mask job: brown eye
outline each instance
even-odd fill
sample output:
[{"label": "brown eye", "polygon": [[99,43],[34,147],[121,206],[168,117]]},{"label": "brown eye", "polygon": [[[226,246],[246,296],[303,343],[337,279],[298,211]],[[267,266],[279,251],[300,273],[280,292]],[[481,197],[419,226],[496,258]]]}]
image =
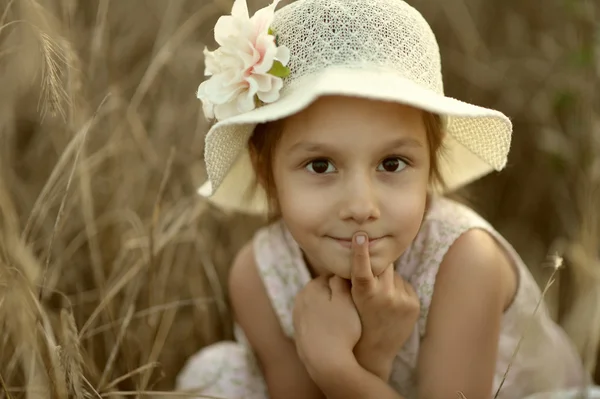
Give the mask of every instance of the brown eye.
[{"label": "brown eye", "polygon": [[381,169],[379,168],[377,169],[387,172],[398,172],[402,170],[406,167],[406,163],[401,159],[397,157],[389,157],[391,158],[386,158],[380,165]]},{"label": "brown eye", "polygon": [[318,159],[308,163],[306,167],[313,173],[318,174],[330,173],[335,170],[334,169],[332,164],[328,161],[324,159]]}]

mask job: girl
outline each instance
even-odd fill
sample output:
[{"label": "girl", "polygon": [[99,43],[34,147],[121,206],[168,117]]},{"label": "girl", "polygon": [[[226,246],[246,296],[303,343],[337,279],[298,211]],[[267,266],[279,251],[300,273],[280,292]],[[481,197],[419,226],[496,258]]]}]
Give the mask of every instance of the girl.
[{"label": "girl", "polygon": [[[438,44],[423,16],[401,0],[299,0],[275,12],[277,1],[250,17],[244,0],[235,0],[231,16],[222,17],[215,26],[216,52],[205,51],[207,80],[197,90],[206,116],[217,121],[206,137],[205,157],[208,181],[199,191],[221,207],[268,215],[271,220],[238,255],[230,274],[230,299],[236,319],[236,340],[206,347],[190,360],[178,379],[180,389],[193,389],[200,394],[231,398],[456,398],[459,392],[469,399],[491,397],[500,388],[499,398],[521,398],[533,393],[578,386],[586,381],[573,346],[543,307],[533,312],[542,294],[515,250],[488,223],[471,210],[442,195],[507,164],[512,125],[502,113],[444,97]],[[527,325],[528,331],[515,358],[511,357]]]}]

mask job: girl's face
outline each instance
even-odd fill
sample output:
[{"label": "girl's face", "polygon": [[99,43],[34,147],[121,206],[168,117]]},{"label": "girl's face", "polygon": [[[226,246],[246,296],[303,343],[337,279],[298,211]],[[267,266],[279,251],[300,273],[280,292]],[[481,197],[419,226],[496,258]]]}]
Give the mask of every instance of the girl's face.
[{"label": "girl's face", "polygon": [[273,175],[282,218],[294,238],[303,250],[313,270],[318,274],[333,274],[349,279],[351,266],[351,239],[358,230],[367,233],[370,241],[370,255],[373,273],[377,276],[389,265],[398,259],[417,235],[425,212],[430,163],[426,130],[421,110],[406,106],[350,97],[323,97],[308,108],[285,121],[282,136],[276,148],[273,163]]}]

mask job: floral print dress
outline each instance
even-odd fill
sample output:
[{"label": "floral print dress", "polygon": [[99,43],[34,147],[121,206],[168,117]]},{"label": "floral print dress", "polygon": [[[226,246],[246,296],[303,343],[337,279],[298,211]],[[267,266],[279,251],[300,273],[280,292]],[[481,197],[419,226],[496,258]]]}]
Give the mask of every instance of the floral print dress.
[{"label": "floral print dress", "polygon": [[[421,314],[412,334],[396,357],[389,384],[407,399],[416,398],[415,373],[421,340],[427,328],[427,319],[437,273],[445,254],[458,237],[470,229],[482,229],[491,234],[504,249],[512,261],[518,274],[518,289],[512,304],[506,311],[502,321],[498,355],[494,380],[494,393],[499,387],[517,344],[527,326],[528,330],[503,384],[499,399],[523,398],[534,393],[564,389],[582,384],[584,374],[574,347],[560,327],[553,322],[547,310],[543,305],[533,314],[541,295],[540,289],[527,268],[514,249],[494,228],[468,207],[443,197],[433,197],[418,235],[408,249],[395,264],[397,272],[416,289],[421,305]],[[188,360],[187,364],[178,377],[177,388],[208,396],[236,399],[267,399],[268,393],[258,363],[240,328],[236,325],[235,332],[236,342],[220,342],[204,348]],[[292,312],[295,296],[311,278],[300,249],[282,222],[277,222],[258,231],[253,240],[256,262],[270,300],[286,335],[293,339],[294,334]]]}]

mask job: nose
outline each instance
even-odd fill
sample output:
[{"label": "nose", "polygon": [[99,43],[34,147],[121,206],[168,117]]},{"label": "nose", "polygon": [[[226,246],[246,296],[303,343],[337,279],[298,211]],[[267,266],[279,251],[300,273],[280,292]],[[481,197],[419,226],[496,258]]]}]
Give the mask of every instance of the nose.
[{"label": "nose", "polygon": [[340,218],[343,220],[351,220],[359,224],[363,224],[371,220],[377,220],[380,216],[380,211],[375,190],[372,180],[369,176],[355,176],[346,183],[346,188],[342,193],[343,197],[342,204],[340,208]]}]

